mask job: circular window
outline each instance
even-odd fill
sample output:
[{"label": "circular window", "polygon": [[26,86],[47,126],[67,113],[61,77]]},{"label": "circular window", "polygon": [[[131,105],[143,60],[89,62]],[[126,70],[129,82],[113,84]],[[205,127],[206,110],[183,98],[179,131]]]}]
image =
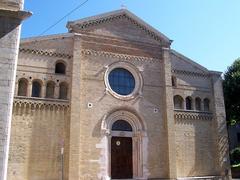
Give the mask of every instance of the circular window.
[{"label": "circular window", "polygon": [[133,66],[133,64],[126,62],[115,62],[108,67],[105,73],[104,78],[105,83],[107,92],[108,92],[115,97],[122,100],[130,100],[134,98],[141,93],[143,82],[141,74],[134,64]]},{"label": "circular window", "polygon": [[121,68],[114,68],[109,74],[108,78],[109,84],[112,90],[118,94],[123,95],[128,95],[132,93],[135,87],[135,81],[134,77],[128,70]]}]

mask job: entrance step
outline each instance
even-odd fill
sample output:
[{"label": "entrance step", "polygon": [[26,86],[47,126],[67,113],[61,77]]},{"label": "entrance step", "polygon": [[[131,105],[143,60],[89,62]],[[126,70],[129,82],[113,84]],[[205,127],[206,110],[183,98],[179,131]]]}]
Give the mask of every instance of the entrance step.
[{"label": "entrance step", "polygon": [[223,180],[224,178],[220,176],[204,176],[202,177],[187,177],[177,178],[177,180]]}]

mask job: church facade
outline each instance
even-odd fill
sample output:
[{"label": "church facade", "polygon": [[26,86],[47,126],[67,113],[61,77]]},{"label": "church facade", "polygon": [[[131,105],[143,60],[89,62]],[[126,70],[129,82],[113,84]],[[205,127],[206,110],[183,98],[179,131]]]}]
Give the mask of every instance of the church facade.
[{"label": "church facade", "polygon": [[137,17],[127,10],[120,10],[67,23],[68,33],[23,39],[20,44],[16,80],[11,133],[8,175],[8,180],[67,180],[150,179],[192,179],[196,178],[205,179],[230,179],[230,174],[228,152],[228,144],[225,117],[225,113],[220,72],[210,71],[179,53],[171,49],[171,40]]}]

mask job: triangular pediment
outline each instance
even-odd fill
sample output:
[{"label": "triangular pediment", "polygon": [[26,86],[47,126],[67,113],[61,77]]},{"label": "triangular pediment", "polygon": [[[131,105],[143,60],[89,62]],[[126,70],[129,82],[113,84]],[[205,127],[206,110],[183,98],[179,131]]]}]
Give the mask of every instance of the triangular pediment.
[{"label": "triangular pediment", "polygon": [[68,22],[67,27],[70,32],[74,32],[78,33],[85,32],[100,35],[113,37],[131,40],[153,43],[159,43],[166,46],[170,45],[172,41],[164,35],[130,12],[125,9],[121,9],[123,10],[119,10],[83,19],[70,22]]}]

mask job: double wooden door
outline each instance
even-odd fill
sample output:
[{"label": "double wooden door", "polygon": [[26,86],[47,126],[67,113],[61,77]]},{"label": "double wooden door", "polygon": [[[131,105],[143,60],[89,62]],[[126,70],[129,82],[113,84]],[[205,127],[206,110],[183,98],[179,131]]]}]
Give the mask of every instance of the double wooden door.
[{"label": "double wooden door", "polygon": [[132,138],[130,137],[112,137],[111,142],[111,178],[114,179],[123,179],[132,178],[133,176],[133,167],[132,148]]}]

